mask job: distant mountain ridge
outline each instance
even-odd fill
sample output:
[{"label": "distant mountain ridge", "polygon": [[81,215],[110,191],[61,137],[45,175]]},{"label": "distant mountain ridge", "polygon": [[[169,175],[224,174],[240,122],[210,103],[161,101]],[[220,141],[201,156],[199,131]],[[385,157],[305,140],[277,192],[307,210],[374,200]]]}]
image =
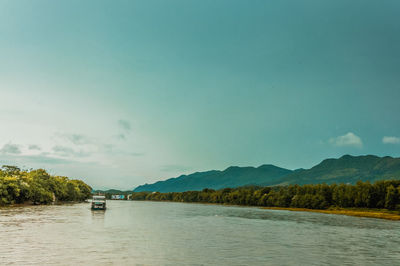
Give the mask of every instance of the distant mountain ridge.
[{"label": "distant mountain ridge", "polygon": [[358,156],[345,155],[337,159],[327,159],[315,166],[309,169],[303,169],[291,170],[271,165],[263,165],[259,167],[241,167],[233,166],[221,171],[215,170],[204,172],[198,172],[169,179],[151,184],[145,184],[134,189],[135,192],[146,191],[173,192],[179,192],[193,190],[201,190],[205,188],[219,189],[229,187],[237,187],[249,185],[267,186],[297,184],[336,183],[349,183],[354,184],[359,180],[372,182],[384,179],[400,179],[400,158],[387,157],[380,157],[372,155]]},{"label": "distant mountain ridge", "polygon": [[334,183],[348,183],[355,184],[358,180],[375,182],[374,181],[386,179],[400,179],[400,158],[395,158],[388,156],[384,157],[380,157],[373,155],[357,156],[345,155],[337,159],[328,159],[324,160],[319,164],[309,169],[305,169],[294,172],[287,176],[281,179],[281,185],[288,184],[299,184]]},{"label": "distant mountain ridge", "polygon": [[97,193],[102,194],[128,194],[132,192],[130,190],[126,190],[110,189],[105,190],[97,189],[96,190],[92,190],[93,195],[94,194],[99,194]]},{"label": "distant mountain ridge", "polygon": [[268,184],[272,182],[279,182],[280,179],[293,171],[272,165],[263,165],[257,168],[253,167],[243,167],[233,166],[229,167],[223,171],[214,170],[205,172],[198,172],[188,175],[182,175],[176,178],[172,178],[164,181],[159,181],[153,184],[145,184],[134,189],[135,192],[146,191],[173,192],[181,192],[191,190],[201,190],[205,188],[219,189],[229,187],[235,187],[249,185],[257,185]]}]

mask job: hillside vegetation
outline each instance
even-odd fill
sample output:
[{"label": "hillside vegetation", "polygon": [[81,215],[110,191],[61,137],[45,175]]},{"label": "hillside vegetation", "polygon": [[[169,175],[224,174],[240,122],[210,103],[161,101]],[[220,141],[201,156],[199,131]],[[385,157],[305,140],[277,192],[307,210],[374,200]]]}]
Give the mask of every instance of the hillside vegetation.
[{"label": "hillside vegetation", "polygon": [[310,169],[297,171],[290,174],[281,179],[281,184],[307,184],[326,183],[330,184],[335,183],[346,183],[355,184],[358,180],[374,182],[379,180],[400,179],[400,158],[393,158],[388,156],[384,157],[380,157],[372,155],[362,156],[355,156],[345,155],[338,159],[327,159]]},{"label": "hillside vegetation", "polygon": [[27,171],[23,171],[14,166],[3,166],[0,170],[0,206],[3,205],[27,203],[36,204],[47,204],[56,201],[62,202],[69,201],[82,201],[88,199],[91,195],[91,187],[80,180],[70,180],[69,178],[61,176],[52,176],[42,169]]},{"label": "hillside vegetation", "polygon": [[271,165],[263,165],[257,168],[253,167],[230,167],[223,171],[214,170],[205,172],[199,172],[188,175],[183,175],[179,177],[157,182],[153,184],[147,184],[137,187],[134,192],[147,191],[172,192],[179,192],[191,190],[201,190],[205,188],[219,189],[229,187],[236,187],[248,185],[267,185],[273,182],[279,182],[281,177],[286,176],[293,171]]},{"label": "hillside vegetation", "polygon": [[372,155],[358,156],[345,155],[337,159],[327,159],[315,166],[309,169],[301,169],[293,171],[272,165],[263,165],[257,168],[251,167],[230,167],[223,171],[214,170],[205,172],[199,172],[192,174],[157,182],[153,184],[147,184],[137,187],[134,192],[149,191],[168,192],[199,191],[205,188],[216,189],[220,189],[229,187],[234,188],[248,185],[263,186],[278,186],[294,184],[318,184],[322,183],[331,184],[337,183],[354,184],[358,181],[368,181],[373,182],[381,180],[395,180],[400,179],[400,158],[384,157],[380,157]]},{"label": "hillside vegetation", "polygon": [[294,208],[319,209],[338,208],[358,208],[381,209],[395,210],[400,211],[400,180],[393,180],[389,181],[378,181],[374,184],[358,181],[355,185],[345,184],[336,185],[338,184],[292,185],[281,187],[255,187],[227,188],[219,190],[207,189],[200,191],[174,192],[165,193],[155,192],[135,192],[131,195],[133,200],[141,200],[164,201],[215,203],[254,206]]}]

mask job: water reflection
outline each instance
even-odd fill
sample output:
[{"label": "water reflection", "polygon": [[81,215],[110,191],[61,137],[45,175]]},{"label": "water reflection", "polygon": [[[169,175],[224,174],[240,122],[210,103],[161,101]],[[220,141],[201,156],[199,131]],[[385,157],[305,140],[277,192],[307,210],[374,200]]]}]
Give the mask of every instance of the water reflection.
[{"label": "water reflection", "polygon": [[105,216],[105,212],[107,211],[103,210],[90,210],[92,214],[92,216],[103,217]]},{"label": "water reflection", "polygon": [[101,225],[103,228],[104,224],[105,214],[105,210],[90,210],[91,212],[92,217],[92,221],[93,225],[97,226]]}]

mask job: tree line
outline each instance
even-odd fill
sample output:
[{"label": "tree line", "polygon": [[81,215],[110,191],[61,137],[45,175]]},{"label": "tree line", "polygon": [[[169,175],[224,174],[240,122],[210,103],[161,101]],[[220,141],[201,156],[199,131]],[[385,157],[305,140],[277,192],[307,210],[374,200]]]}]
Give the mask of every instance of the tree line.
[{"label": "tree line", "polygon": [[389,181],[378,181],[374,183],[358,181],[355,185],[345,184],[331,184],[295,185],[275,187],[259,187],[253,186],[234,188],[227,188],[218,190],[206,189],[199,191],[173,192],[166,193],[154,192],[133,192],[132,200],[172,201],[179,202],[194,202],[228,204],[254,206],[277,207],[289,207],[315,209],[327,209],[331,207],[349,208],[353,207],[360,208],[372,208],[396,210],[400,210],[400,180],[391,180]]},{"label": "tree line", "polygon": [[0,170],[0,206],[5,205],[23,203],[29,202],[33,204],[48,204],[57,201],[61,202],[72,201],[82,201],[88,199],[91,195],[92,188],[81,180],[71,180],[67,177],[61,176],[52,176],[43,169],[29,170],[22,170],[15,166],[4,165]]}]

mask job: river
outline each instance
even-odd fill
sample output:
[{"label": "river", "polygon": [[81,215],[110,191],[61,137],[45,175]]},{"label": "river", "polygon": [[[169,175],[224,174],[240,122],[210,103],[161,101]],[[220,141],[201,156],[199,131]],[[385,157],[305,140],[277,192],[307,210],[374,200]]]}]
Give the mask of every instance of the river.
[{"label": "river", "polygon": [[115,201],[108,201],[108,211],[91,211],[89,203],[66,205],[10,207],[0,209],[0,264],[9,265],[45,264],[66,265],[306,265],[400,265],[400,222],[393,221],[314,213],[258,209],[260,208],[161,202]]}]

